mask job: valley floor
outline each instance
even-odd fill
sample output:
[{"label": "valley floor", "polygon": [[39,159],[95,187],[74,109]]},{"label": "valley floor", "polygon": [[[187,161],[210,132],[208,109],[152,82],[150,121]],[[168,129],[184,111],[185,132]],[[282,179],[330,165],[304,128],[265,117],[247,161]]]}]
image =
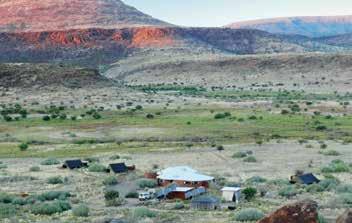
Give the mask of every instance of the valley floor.
[{"label": "valley floor", "polygon": [[[351,204],[352,190],[351,179],[352,135],[351,96],[347,94],[319,94],[282,91],[251,90],[245,91],[220,89],[212,90],[195,87],[148,86],[143,88],[135,87],[44,91],[28,92],[11,89],[3,92],[0,98],[2,117],[0,121],[0,192],[1,218],[24,222],[102,222],[109,219],[123,219],[129,222],[236,222],[236,216],[245,208],[255,208],[267,214],[284,204],[310,197],[318,202],[321,215],[331,222]],[[134,198],[125,198],[128,193],[143,190],[144,172],[179,165],[186,165],[216,178],[216,183],[210,185],[209,194],[221,197],[219,189],[225,185],[240,185],[244,188],[255,188],[258,192],[253,200],[242,199],[235,211],[226,210],[229,203],[223,202],[221,211],[199,211],[190,209],[190,201],[160,201],[140,202]],[[61,199],[70,205],[73,211],[58,211],[54,214],[38,215],[38,200],[32,205],[26,197],[20,205],[16,199],[23,193],[36,200],[45,193],[55,191],[69,192],[71,197]],[[71,171],[59,168],[64,160],[76,158],[92,161],[91,166],[107,167],[109,163],[124,162],[129,165],[136,165],[136,171],[118,175],[96,171],[91,168]],[[287,179],[298,170],[314,173],[323,183],[311,186],[290,185]],[[119,191],[120,198],[111,205],[106,205],[105,193],[108,189]],[[81,205],[89,207],[89,217],[78,217],[74,210]],[[50,206],[54,201],[41,201]],[[108,183],[112,178],[117,179],[116,183]],[[4,202],[9,196],[13,202]],[[140,215],[141,208],[148,213]]]}]

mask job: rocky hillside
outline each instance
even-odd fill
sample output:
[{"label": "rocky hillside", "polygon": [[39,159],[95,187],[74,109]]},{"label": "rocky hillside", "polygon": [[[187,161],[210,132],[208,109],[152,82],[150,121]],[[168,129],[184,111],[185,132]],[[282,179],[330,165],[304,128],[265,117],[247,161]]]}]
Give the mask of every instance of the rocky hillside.
[{"label": "rocky hillside", "polygon": [[242,56],[232,56],[224,55],[220,56],[216,54],[191,56],[174,53],[168,56],[161,52],[157,55],[154,50],[151,56],[144,55],[142,56],[129,57],[118,62],[106,71],[106,75],[111,78],[125,82],[130,85],[165,84],[172,84],[194,86],[202,86],[207,88],[218,87],[232,87],[248,89],[254,87],[261,87],[275,89],[289,89],[315,91],[349,91],[352,86],[352,80],[351,76],[352,68],[352,56],[348,54],[323,54],[315,53],[293,54],[260,55]]},{"label": "rocky hillside", "polygon": [[132,7],[125,4],[119,0],[32,0],[0,0],[0,32],[25,32],[51,31],[77,29],[102,28],[117,28],[141,26],[168,26],[170,25],[143,13]]},{"label": "rocky hillside", "polygon": [[331,36],[344,34],[348,33],[352,33],[352,16],[334,16],[330,17],[297,17],[283,18],[267,19],[250,21],[240,22],[234,23],[227,26],[233,28],[237,29],[242,28],[257,29],[265,31],[272,33],[282,34],[286,34],[303,35],[309,37],[314,37]]},{"label": "rocky hillside", "polygon": [[8,88],[11,87],[29,88],[55,87],[78,88],[92,87],[111,86],[111,81],[100,75],[96,70],[65,66],[44,64],[0,64],[0,87]]},{"label": "rocky hillside", "polygon": [[335,51],[335,47],[318,43],[312,45],[309,39],[293,39],[257,30],[239,30],[224,28],[202,28],[154,27],[138,27],[134,28],[114,29],[85,29],[61,31],[37,32],[9,33],[0,33],[0,62],[63,62],[78,65],[97,67],[100,65],[109,64],[135,53],[143,49],[154,49],[152,50],[164,49],[165,51],[176,48],[186,51],[196,52],[238,54],[255,54],[272,53],[295,52],[304,52],[321,51],[326,52]]}]

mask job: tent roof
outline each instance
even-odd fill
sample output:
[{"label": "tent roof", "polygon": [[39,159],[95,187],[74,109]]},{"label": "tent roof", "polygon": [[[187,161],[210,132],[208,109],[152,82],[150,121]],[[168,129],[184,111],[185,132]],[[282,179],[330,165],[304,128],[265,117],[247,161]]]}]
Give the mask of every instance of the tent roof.
[{"label": "tent roof", "polygon": [[66,166],[70,169],[80,168],[84,165],[83,164],[81,160],[66,160],[65,162]]},{"label": "tent roof", "polygon": [[158,179],[167,180],[175,180],[184,181],[195,182],[210,181],[214,179],[214,177],[209,176],[201,174],[195,170],[189,167],[185,166],[180,166],[176,167],[170,167],[158,172]]},{"label": "tent roof", "polygon": [[307,173],[309,174],[306,174],[298,176],[298,178],[303,182],[301,183],[307,184],[311,184],[320,182],[320,180],[315,177],[312,173]]},{"label": "tent roof", "polygon": [[222,191],[226,191],[235,192],[242,190],[241,189],[240,187],[224,187],[220,190]]},{"label": "tent roof", "polygon": [[111,168],[113,172],[117,173],[121,173],[129,171],[128,170],[127,165],[126,167],[125,163],[117,163],[113,164],[110,164],[110,168]]}]

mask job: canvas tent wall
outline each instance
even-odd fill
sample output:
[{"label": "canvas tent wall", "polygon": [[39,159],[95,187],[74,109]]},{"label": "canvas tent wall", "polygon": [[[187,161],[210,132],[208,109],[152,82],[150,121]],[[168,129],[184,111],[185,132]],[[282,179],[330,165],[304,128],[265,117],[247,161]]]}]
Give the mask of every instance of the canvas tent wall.
[{"label": "canvas tent wall", "polygon": [[225,187],[221,189],[222,193],[222,198],[226,201],[230,202],[234,202],[239,203],[241,191],[241,188],[237,187]]}]

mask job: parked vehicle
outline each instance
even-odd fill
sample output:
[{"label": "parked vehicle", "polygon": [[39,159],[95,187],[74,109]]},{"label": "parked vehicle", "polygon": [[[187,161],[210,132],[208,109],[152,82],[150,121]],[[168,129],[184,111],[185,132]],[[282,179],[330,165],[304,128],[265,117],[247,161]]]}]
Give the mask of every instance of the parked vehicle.
[{"label": "parked vehicle", "polygon": [[140,192],[139,195],[139,200],[142,201],[150,200],[152,197],[150,192]]}]

